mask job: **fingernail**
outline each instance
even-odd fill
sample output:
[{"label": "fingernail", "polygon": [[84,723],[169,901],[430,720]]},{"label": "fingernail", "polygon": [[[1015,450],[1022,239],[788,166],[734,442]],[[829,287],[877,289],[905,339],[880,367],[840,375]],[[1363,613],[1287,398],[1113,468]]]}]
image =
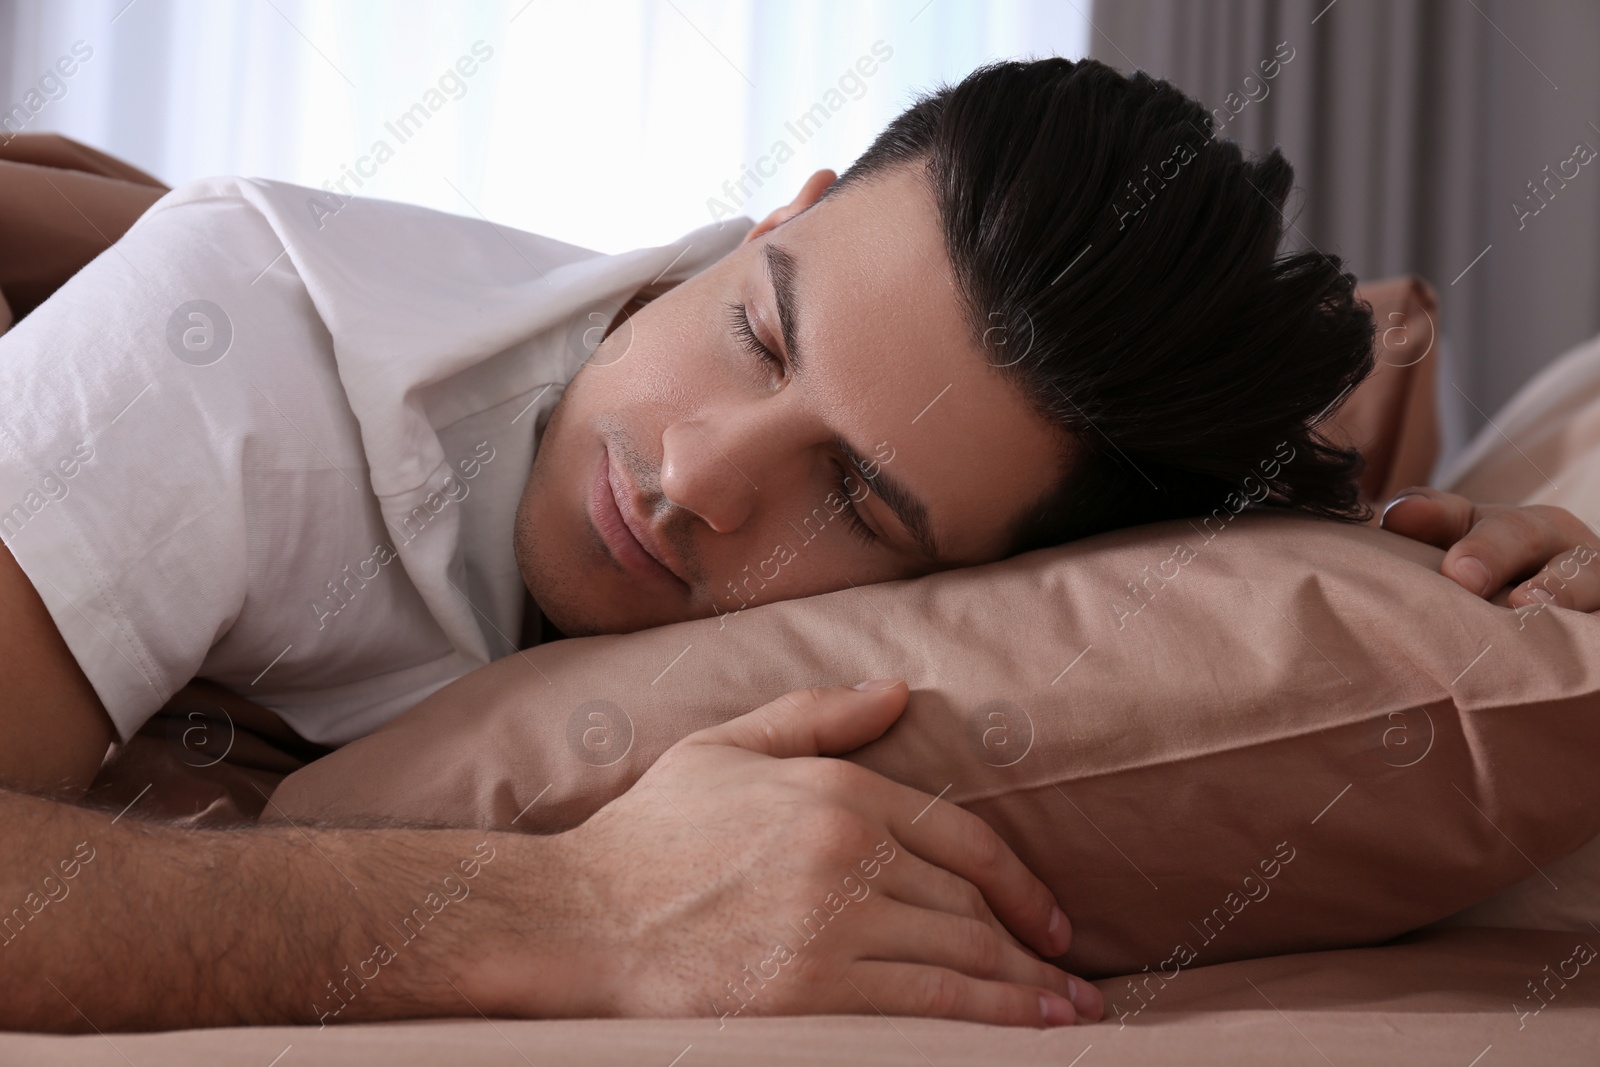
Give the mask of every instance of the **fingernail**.
[{"label": "fingernail", "polygon": [[1491,591],[1489,587],[1491,576],[1486,566],[1474,556],[1461,556],[1455,562],[1454,570],[1471,588],[1475,588],[1480,596],[1486,595]]},{"label": "fingernail", "polygon": [[880,678],[857,683],[852,688],[859,691],[867,691],[882,690],[894,687],[900,680],[896,678]]},{"label": "fingernail", "polygon": [[1058,905],[1053,905],[1047,931],[1048,940],[1058,954],[1065,952],[1069,946],[1070,928],[1064,913]]},{"label": "fingernail", "polygon": [[1041,1016],[1046,1026],[1065,1026],[1073,1024],[1076,1017],[1075,1010],[1071,1002],[1051,994],[1041,994],[1039,998]]},{"label": "fingernail", "polygon": [[1554,595],[1546,589],[1534,587],[1529,589],[1529,595],[1539,600],[1548,605],[1556,605],[1557,601]]},{"label": "fingernail", "polygon": [[1417,493],[1409,493],[1397,496],[1390,501],[1384,508],[1380,516],[1380,526],[1391,509],[1396,505],[1405,500],[1416,498],[1422,495]]},{"label": "fingernail", "polygon": [[1100,1019],[1103,1013],[1104,1005],[1103,997],[1098,989],[1090,983],[1069,979],[1068,984],[1069,994],[1080,1021],[1094,1021]]}]

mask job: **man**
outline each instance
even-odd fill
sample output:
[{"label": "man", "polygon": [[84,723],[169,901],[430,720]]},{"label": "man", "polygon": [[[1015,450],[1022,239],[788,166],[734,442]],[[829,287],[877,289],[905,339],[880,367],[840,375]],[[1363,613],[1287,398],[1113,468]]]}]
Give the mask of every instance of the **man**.
[{"label": "man", "polygon": [[[465,220],[272,184],[216,179],[177,191],[0,343],[0,372],[10,396],[0,490],[18,499],[0,558],[0,637],[8,644],[0,771],[18,790],[80,794],[108,749],[196,675],[227,683],[313,739],[335,744],[372,729],[474,665],[507,652],[535,609],[562,634],[618,632],[989,560],[1115,526],[1206,510],[1284,440],[1297,450],[1271,481],[1271,504],[1347,519],[1363,514],[1351,480],[1360,457],[1325,444],[1314,427],[1370,369],[1373,323],[1336,261],[1316,253],[1276,258],[1291,170],[1278,154],[1247,164],[1233,145],[1204,137],[1205,110],[1166,85],[1083,60],[988,67],[905,112],[838,183],[826,170],[748,234],[709,227],[670,247],[609,258]],[[17,792],[0,794],[7,829],[5,899],[45,901],[7,942],[2,1017],[7,1026],[99,1029],[310,1020],[305,1007],[342,966],[380,966],[340,1019],[415,1015],[702,1014],[735,960],[864,856],[883,856],[880,904],[860,911],[761,1010],[912,1012],[1036,1027],[1099,1017],[1100,994],[1042,961],[1068,949],[1068,920],[993,832],[972,816],[834,759],[885,730],[905,704],[902,683],[797,693],[676,746],[627,794],[577,830],[553,838],[406,829],[185,832]],[[1445,572],[1485,596],[1590,536],[1571,516],[1545,508],[1478,514],[1460,499],[1427,494],[1395,510],[1411,534],[1454,545]],[[473,900],[398,957],[372,963],[373,931],[444,874],[473,879]],[[807,522],[818,534],[758,588],[744,574]],[[75,896],[32,886],[43,871],[59,886],[71,866]],[[1573,587],[1566,606],[1592,611],[1600,597]]]}]

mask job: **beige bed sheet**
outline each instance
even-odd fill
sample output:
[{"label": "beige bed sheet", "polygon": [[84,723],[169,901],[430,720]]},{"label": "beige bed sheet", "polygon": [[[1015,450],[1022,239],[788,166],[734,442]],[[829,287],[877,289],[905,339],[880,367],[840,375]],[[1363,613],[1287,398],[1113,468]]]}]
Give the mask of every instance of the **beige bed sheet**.
[{"label": "beige bed sheet", "polygon": [[[1411,1067],[1503,1067],[1510,1064],[1596,1064],[1600,1055],[1600,934],[1479,928],[1424,931],[1385,946],[1254,959],[1182,971],[1162,988],[1151,978],[1147,1006],[1125,1020],[1051,1031],[1018,1030],[922,1019],[855,1016],[732,1019],[721,1029],[715,1019],[521,1021],[473,1019],[327,1027],[266,1027],[135,1035],[0,1035],[0,1062],[41,1065],[249,1064],[270,1067],[379,1063],[387,1067],[422,1065],[638,1065],[702,1067],[706,1065],[852,1063],[914,1067],[1004,1064],[1091,1067],[1143,1063],[1315,1065],[1393,1064]],[[1097,982],[1109,1004],[1135,1005],[1124,978]]]}]

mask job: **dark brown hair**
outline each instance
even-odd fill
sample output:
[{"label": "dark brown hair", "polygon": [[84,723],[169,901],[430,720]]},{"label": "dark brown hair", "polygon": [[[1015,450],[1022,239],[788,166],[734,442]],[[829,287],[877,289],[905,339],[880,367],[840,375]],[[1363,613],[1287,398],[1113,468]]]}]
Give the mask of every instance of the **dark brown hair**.
[{"label": "dark brown hair", "polygon": [[1279,255],[1293,170],[1278,150],[1248,161],[1235,143],[1214,138],[1209,110],[1172,85],[1139,72],[1127,76],[1095,60],[1048,59],[990,64],[923,97],[894,120],[827,193],[833,196],[894,166],[919,165],[935,197],[949,259],[973,340],[1044,416],[1067,432],[1073,458],[1064,481],[1050,488],[1014,531],[1014,553],[1133,524],[1209,512],[1237,496],[1330,518],[1368,519],[1354,483],[1362,462],[1357,450],[1333,447],[1315,427],[1373,367],[1374,319],[1337,258],[1314,250]]}]

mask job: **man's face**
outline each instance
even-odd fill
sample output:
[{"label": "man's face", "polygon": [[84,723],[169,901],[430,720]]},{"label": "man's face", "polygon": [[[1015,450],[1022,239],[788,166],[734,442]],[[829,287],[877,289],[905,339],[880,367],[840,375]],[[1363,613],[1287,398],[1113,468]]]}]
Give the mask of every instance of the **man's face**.
[{"label": "man's face", "polygon": [[[959,308],[931,194],[911,170],[900,168],[796,215],[827,188],[829,171],[813,177],[796,201],[757,226],[735,252],[654,300],[608,336],[568,386],[541,440],[516,519],[516,555],[523,579],[544,616],[566,636],[628,631],[1002,558],[1017,520],[1062,477],[1064,439],[995,368],[1006,348],[977,348]],[[743,313],[772,360],[754,353],[738,324]]]}]

